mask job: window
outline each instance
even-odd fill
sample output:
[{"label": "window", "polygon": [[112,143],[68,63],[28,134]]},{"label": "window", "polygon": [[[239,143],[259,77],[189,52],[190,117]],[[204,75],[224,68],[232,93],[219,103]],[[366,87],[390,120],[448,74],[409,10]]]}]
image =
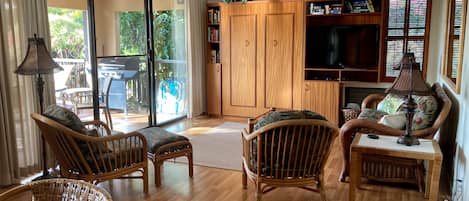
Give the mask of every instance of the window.
[{"label": "window", "polygon": [[386,67],[382,69],[381,77],[381,81],[391,81],[398,75],[399,71],[397,70],[392,70],[394,65],[398,64],[405,52],[411,52],[415,53],[416,61],[421,64],[425,76],[426,62],[426,53],[430,21],[431,0],[389,0],[389,4],[387,12],[388,18],[388,23],[384,25],[385,29],[383,66]]},{"label": "window", "polygon": [[443,74],[449,85],[458,93],[460,89],[460,77],[462,70],[462,65],[464,37],[465,24],[466,8],[466,0],[448,0],[448,9],[446,37],[446,53],[445,62],[443,66]]}]

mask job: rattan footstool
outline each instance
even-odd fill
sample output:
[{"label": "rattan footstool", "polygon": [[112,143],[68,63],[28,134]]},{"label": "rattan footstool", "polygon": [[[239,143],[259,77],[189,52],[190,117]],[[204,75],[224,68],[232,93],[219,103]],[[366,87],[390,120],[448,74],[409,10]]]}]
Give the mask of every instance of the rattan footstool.
[{"label": "rattan footstool", "polygon": [[138,130],[138,132],[144,135],[147,141],[148,149],[148,158],[153,162],[155,171],[155,184],[158,188],[161,184],[161,175],[160,168],[165,160],[179,157],[186,156],[188,160],[189,176],[193,178],[193,167],[192,146],[188,138],[184,136],[172,133],[158,127],[151,127],[142,129]]}]

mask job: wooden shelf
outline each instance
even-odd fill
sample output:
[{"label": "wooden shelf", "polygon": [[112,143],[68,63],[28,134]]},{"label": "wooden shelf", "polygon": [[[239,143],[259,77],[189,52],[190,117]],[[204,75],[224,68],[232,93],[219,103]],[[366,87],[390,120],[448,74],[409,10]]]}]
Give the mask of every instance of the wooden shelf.
[{"label": "wooden shelf", "polygon": [[221,24],[217,23],[209,23],[206,25],[211,26],[219,26]]},{"label": "wooden shelf", "polygon": [[373,17],[371,16],[376,16],[380,17],[381,16],[381,12],[375,12],[371,13],[350,13],[332,14],[306,14],[307,17],[335,17],[352,16],[360,16],[360,17],[364,16]]}]

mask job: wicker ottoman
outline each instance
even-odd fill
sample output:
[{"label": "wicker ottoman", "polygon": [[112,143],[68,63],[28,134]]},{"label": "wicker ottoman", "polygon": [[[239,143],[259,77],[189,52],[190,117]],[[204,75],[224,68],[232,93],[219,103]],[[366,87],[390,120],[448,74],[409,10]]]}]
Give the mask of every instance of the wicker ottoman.
[{"label": "wicker ottoman", "polygon": [[158,127],[150,127],[148,128],[141,129],[137,131],[144,135],[147,141],[148,149],[148,158],[153,162],[155,170],[155,183],[158,188],[161,184],[161,175],[160,168],[165,160],[179,157],[186,156],[188,160],[189,176],[192,177],[193,175],[193,167],[192,146],[188,138],[184,136],[172,133]]}]

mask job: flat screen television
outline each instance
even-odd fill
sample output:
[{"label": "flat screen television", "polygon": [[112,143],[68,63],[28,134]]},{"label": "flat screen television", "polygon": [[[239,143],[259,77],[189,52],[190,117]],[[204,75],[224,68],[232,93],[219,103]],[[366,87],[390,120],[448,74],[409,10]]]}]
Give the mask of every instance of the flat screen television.
[{"label": "flat screen television", "polygon": [[378,66],[379,50],[379,25],[335,25],[333,26],[308,26],[306,30],[306,36],[305,63],[307,68],[369,68]]}]

